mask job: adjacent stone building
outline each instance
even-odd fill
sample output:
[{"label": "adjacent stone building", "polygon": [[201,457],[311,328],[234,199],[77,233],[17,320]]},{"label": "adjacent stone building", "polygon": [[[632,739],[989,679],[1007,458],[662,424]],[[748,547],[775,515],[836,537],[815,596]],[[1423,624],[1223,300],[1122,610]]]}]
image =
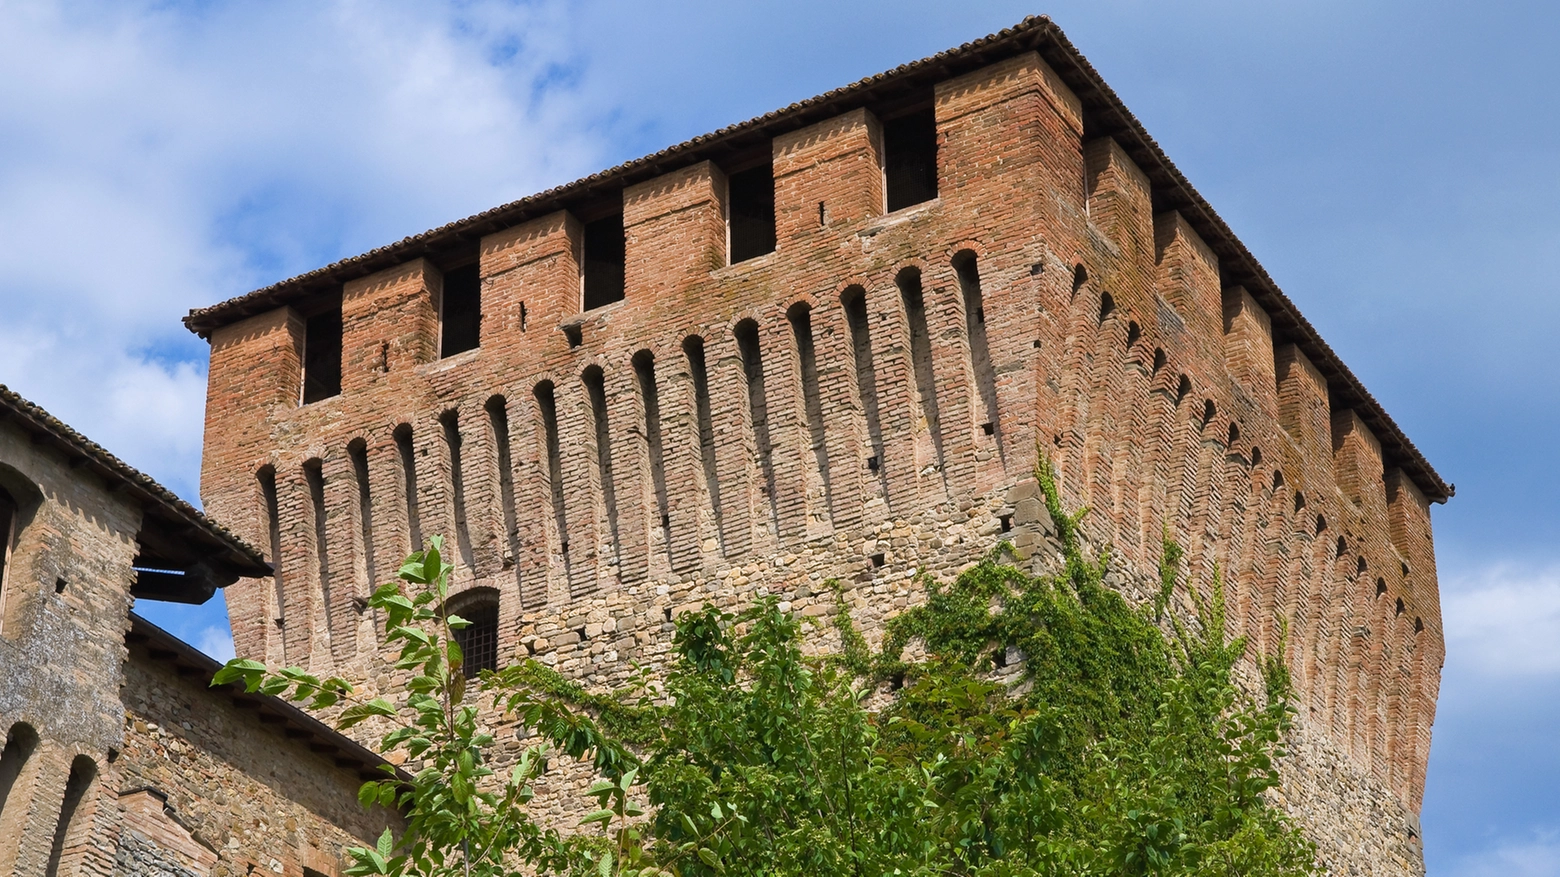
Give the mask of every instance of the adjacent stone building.
[{"label": "adjacent stone building", "polygon": [[1235,633],[1273,650],[1285,625],[1302,708],[1283,793],[1336,873],[1421,873],[1417,820],[1444,648],[1429,509],[1453,492],[1059,30],[1041,18],[995,35],[583,179],[190,314],[185,323],[212,344],[202,494],[211,513],[269,552],[276,575],[237,582],[226,592],[239,653],[336,672],[385,688],[382,645],[364,597],[431,533],[449,538],[475,666],[532,654],[593,685],[609,685],[668,652],[671,618],[686,607],[779,592],[804,617],[829,611],[826,579],[839,579],[868,631],[915,598],[909,576],[920,567],[949,576],[1004,538],[1039,566],[1054,557],[1031,472],[1041,451],[1057,465],[1069,506],[1088,506],[1087,537],[1115,549],[1113,579],[1129,590],[1153,574],[1163,528],[1187,547],[1192,584],[1224,570]]},{"label": "adjacent stone building", "polygon": [[362,845],[400,817],[361,809],[355,794],[362,777],[380,774],[381,759],[318,721],[272,698],[207,686],[218,664],[130,612],[135,600],[199,603],[242,576],[267,576],[271,570],[255,550],[159,485],[28,402],[0,386],[0,735],[0,873],[29,877],[79,875],[339,875],[343,845]]}]

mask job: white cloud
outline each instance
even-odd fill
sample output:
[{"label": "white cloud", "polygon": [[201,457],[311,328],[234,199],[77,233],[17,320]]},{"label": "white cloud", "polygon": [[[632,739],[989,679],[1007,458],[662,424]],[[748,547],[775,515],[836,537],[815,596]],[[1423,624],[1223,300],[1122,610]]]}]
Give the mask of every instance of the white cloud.
[{"label": "white cloud", "polygon": [[1505,841],[1485,849],[1475,851],[1458,858],[1449,870],[1452,877],[1560,877],[1560,839],[1551,830],[1524,841]]},{"label": "white cloud", "polygon": [[106,5],[0,4],[0,308],[0,379],[192,499],[197,478],[206,350],[178,324],[184,312],[589,172],[599,158],[601,142],[571,96],[567,7],[562,2],[372,3],[361,2],[188,5],[147,1]]},{"label": "white cloud", "polygon": [[205,654],[219,661],[226,662],[235,656],[234,642],[228,630],[215,627],[207,627],[200,632],[195,646]]},{"label": "white cloud", "polygon": [[1499,564],[1472,575],[1447,576],[1442,594],[1443,614],[1448,644],[1448,661],[1489,677],[1528,677],[1560,674],[1560,566],[1535,568]]}]

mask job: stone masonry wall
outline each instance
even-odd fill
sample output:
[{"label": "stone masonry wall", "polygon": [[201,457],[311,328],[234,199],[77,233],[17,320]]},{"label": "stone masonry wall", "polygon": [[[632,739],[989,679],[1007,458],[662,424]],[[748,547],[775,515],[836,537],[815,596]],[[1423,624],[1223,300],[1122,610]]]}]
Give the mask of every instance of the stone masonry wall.
[{"label": "stone masonry wall", "polygon": [[206,677],[180,674],[172,662],[157,660],[137,645],[126,668],[123,748],[112,767],[114,791],[126,818],[119,854],[139,861],[148,857],[211,877],[236,877],[260,873],[302,877],[305,866],[324,875],[338,875],[344,864],[343,847],[371,845],[387,825],[401,825],[395,814],[361,808],[355,797],[360,781],[355,770],[339,767],[329,757],[310,751],[306,741],[288,736],[284,727],[263,725],[254,711],[240,708],[222,691],[209,690]]},{"label": "stone masonry wall", "polygon": [[[20,506],[14,540],[0,593],[0,734],[15,744],[0,761],[0,874],[43,875],[47,869],[72,773],[100,767],[122,741],[118,696],[120,676],[141,510],[13,426],[0,424],[0,483]],[[90,804],[95,795],[89,790],[69,841],[70,862],[88,873],[107,873],[113,845],[94,842],[94,835],[85,829],[103,816]]]},{"label": "stone masonry wall", "polygon": [[0,786],[0,873],[29,877],[50,875],[245,874],[231,862],[252,862],[269,872],[302,877],[305,864],[326,875],[338,874],[339,848],[347,839],[360,843],[392,817],[364,813],[356,801],[357,776],[311,754],[303,744],[262,731],[252,717],[238,717],[226,693],[207,690],[204,678],[184,677],[142,653],[136,660],[126,648],[142,510],[135,502],[13,425],[0,424],[0,484],[19,509],[0,585]]},{"label": "stone masonry wall", "polygon": [[708,599],[732,605],[758,592],[780,593],[803,615],[825,613],[824,580],[838,577],[869,633],[910,599],[908,576],[921,566],[951,576],[1006,534],[1028,553],[1045,544],[1031,473],[1040,447],[1057,465],[1068,505],[1090,507],[1085,529],[1129,570],[1152,570],[1163,527],[1187,548],[1192,581],[1205,581],[1217,565],[1229,583],[1233,630],[1270,650],[1285,623],[1303,715],[1285,797],[1342,873],[1412,874],[1422,866],[1403,829],[1419,807],[1443,648],[1428,503],[1352,411],[1332,407],[1325,378],[1298,348],[1276,340],[1270,318],[1243,288],[1222,284],[1219,259],[1175,210],[1157,210],[1148,178],[1110,138],[1085,138],[1081,103],[1035,53],[1024,53],[936,86],[938,198],[886,214],[880,122],[866,108],[774,138],[776,251],[725,265],[724,170],[704,161],[623,190],[627,300],[580,314],[581,221],[565,210],[484,236],[474,249],[483,283],[481,347],[438,360],[439,266],[420,259],[344,285],[342,394],[299,406],[302,319],[286,306],[213,332],[202,492],[208,511],[256,544],[278,547],[276,581],[243,581],[226,592],[239,653],[345,675],[386,690],[374,619],[357,605],[421,536],[447,536],[461,589],[491,588],[500,596],[501,660],[532,654],[593,685],[623,679],[629,658],[653,663],[668,650],[670,618]]}]

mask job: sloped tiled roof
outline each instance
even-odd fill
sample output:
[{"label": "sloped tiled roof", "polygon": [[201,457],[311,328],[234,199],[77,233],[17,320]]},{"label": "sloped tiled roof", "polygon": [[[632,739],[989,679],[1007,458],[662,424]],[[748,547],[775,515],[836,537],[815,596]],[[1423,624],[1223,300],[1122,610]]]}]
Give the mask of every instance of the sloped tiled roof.
[{"label": "sloped tiled roof", "polygon": [[[235,706],[252,711],[256,722],[277,725],[301,746],[332,759],[338,767],[355,771],[361,779],[388,779],[383,767],[389,764],[384,758],[295,705],[274,696],[246,692],[242,683],[232,683],[226,686],[208,689],[211,697],[231,697]],[[132,611],[130,631],[126,635],[127,644],[144,648],[151,659],[171,664],[180,675],[194,675],[209,683],[222,664]],[[396,767],[392,776],[403,781],[411,779],[404,771]]]},{"label": "sloped tiled roof", "polygon": [[126,492],[144,508],[143,532],[149,527],[162,530],[173,540],[186,544],[203,559],[214,561],[236,576],[270,576],[271,568],[258,551],[160,484],[36,405],[0,384],[0,417],[28,433],[35,444],[48,444],[66,456],[74,467],[84,468],[96,475],[113,489]]}]

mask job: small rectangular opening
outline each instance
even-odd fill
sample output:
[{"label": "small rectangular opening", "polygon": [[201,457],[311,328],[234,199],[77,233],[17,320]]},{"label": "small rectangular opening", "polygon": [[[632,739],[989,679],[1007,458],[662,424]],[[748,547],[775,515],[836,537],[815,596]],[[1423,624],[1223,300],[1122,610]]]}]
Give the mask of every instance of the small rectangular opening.
[{"label": "small rectangular opening", "polygon": [[772,164],[766,164],[731,174],[728,178],[728,202],[730,245],[730,262],[734,264],[772,252],[776,245],[774,198],[774,184]]},{"label": "small rectangular opening", "polygon": [[342,331],[341,305],[337,303],[328,309],[306,318],[303,360],[303,393],[302,402],[306,404],[339,395],[341,391]]},{"label": "small rectangular opening", "polygon": [[586,224],[583,233],[583,310],[589,310],[625,299],[625,237],[622,213],[618,213]]},{"label": "small rectangular opening", "polygon": [[440,305],[441,337],[440,357],[448,357],[480,346],[481,301],[481,286],[479,265],[473,264],[445,272]]},{"label": "small rectangular opening", "polygon": [[935,113],[931,107],[886,121],[882,125],[887,208],[890,212],[937,198],[937,135]]}]

